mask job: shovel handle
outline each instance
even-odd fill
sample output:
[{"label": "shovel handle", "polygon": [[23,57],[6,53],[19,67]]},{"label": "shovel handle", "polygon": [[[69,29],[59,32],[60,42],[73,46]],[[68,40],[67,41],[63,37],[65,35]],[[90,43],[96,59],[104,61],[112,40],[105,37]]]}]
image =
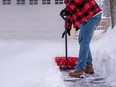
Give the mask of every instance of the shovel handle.
[{"label": "shovel handle", "polygon": [[67,61],[68,57],[68,51],[67,38],[67,25],[66,27],[67,21],[67,17],[65,20],[65,56]]}]

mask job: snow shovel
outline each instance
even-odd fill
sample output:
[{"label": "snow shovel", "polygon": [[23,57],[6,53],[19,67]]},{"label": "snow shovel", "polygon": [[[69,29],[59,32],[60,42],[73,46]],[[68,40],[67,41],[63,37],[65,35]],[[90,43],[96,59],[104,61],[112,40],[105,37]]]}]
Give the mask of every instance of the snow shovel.
[{"label": "snow shovel", "polygon": [[76,57],[68,57],[68,53],[67,40],[67,31],[66,24],[67,18],[65,21],[65,57],[63,56],[58,56],[60,57],[56,56],[55,58],[55,62],[56,62],[60,69],[61,70],[67,70],[74,69],[76,65],[76,63],[78,60],[78,58]]}]

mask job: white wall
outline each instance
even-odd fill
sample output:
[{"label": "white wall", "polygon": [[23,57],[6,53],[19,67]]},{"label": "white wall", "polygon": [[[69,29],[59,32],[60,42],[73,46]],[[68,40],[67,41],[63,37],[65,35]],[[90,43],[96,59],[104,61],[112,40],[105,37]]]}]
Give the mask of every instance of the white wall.
[{"label": "white wall", "polygon": [[13,4],[9,5],[0,5],[0,39],[49,39],[56,39],[61,38],[61,35],[64,30],[64,22],[60,16],[59,15],[60,11],[65,7],[62,5],[53,5],[55,4],[47,5],[18,5]]}]

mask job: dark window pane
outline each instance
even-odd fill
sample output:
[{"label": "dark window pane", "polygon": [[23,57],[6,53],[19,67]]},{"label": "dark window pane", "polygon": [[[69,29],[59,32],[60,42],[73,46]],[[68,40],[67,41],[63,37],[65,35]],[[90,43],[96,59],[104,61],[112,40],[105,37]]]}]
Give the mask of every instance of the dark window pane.
[{"label": "dark window pane", "polygon": [[50,2],[47,2],[47,4],[50,4]]},{"label": "dark window pane", "polygon": [[32,3],[31,3],[29,4],[34,4]]},{"label": "dark window pane", "polygon": [[58,4],[58,2],[55,2],[55,4]]},{"label": "dark window pane", "polygon": [[47,4],[44,2],[42,2],[42,4]]},{"label": "dark window pane", "polygon": [[38,4],[38,2],[34,2],[34,4]]}]

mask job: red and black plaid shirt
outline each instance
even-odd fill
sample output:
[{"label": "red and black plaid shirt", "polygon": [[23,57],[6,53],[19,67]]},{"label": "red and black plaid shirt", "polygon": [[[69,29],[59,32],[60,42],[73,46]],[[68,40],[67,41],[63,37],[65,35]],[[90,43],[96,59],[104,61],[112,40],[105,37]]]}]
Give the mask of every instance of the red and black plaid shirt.
[{"label": "red and black plaid shirt", "polygon": [[78,26],[86,21],[92,17],[97,13],[101,11],[100,7],[99,7],[95,1],[96,0],[71,0],[71,2],[66,4],[66,8],[70,15],[70,17],[72,21],[74,27]]},{"label": "red and black plaid shirt", "polygon": [[66,27],[71,29],[72,25],[72,22],[70,18],[67,18],[66,23]]}]

